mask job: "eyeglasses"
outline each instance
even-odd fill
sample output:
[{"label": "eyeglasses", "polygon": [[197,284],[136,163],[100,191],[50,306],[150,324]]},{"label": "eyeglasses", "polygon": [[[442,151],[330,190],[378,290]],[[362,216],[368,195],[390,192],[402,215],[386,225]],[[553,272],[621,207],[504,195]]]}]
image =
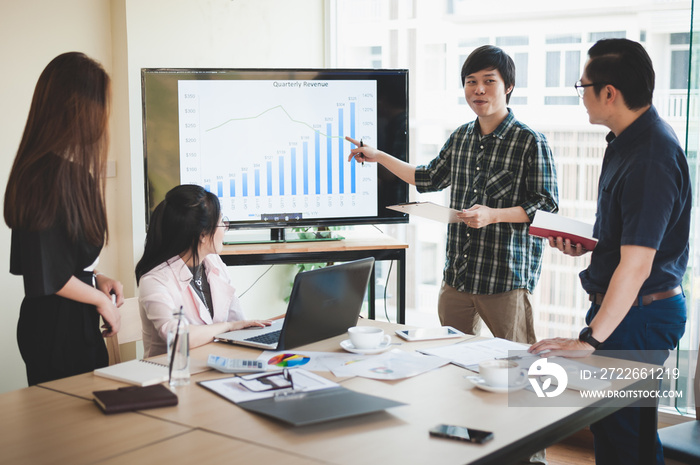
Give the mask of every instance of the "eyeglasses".
[{"label": "eyeglasses", "polygon": [[574,86],[577,92],[579,97],[582,98],[584,97],[584,90],[587,86],[588,87],[605,84],[606,83],[600,82],[596,82],[592,83],[584,84],[583,85],[581,81],[577,81]]},{"label": "eyeglasses", "polygon": [[274,394],[281,394],[285,392],[294,392],[295,388],[291,372],[288,368],[284,368],[282,372],[275,372],[267,374],[246,376],[241,378],[240,385],[250,391],[255,392],[262,392],[279,391]]},{"label": "eyeglasses", "polygon": [[222,224],[217,225],[217,227],[225,228],[224,229],[225,232],[230,230],[230,222],[228,218],[224,216],[221,220]]}]

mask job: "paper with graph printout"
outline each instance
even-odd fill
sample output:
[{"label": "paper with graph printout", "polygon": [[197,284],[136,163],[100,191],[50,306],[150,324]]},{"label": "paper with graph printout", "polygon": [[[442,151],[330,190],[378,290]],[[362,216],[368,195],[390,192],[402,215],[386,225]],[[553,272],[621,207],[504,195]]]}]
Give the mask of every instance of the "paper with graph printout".
[{"label": "paper with graph printout", "polygon": [[[236,404],[251,401],[272,398],[277,394],[284,392],[280,389],[273,389],[256,391],[251,389],[251,385],[258,378],[269,378],[278,377],[282,383],[283,372],[281,370],[277,372],[268,372],[203,381],[197,382],[202,386],[215,392],[225,398]],[[296,368],[292,368],[290,371],[293,378],[293,387],[288,390],[299,393],[301,392],[309,392],[338,387],[338,384],[304,369]]]},{"label": "paper with graph printout", "polygon": [[587,250],[592,251],[595,247],[597,243],[597,239],[593,237],[593,225],[575,219],[567,218],[557,214],[538,210],[535,214],[533,221],[529,227],[529,234],[534,236],[546,238],[551,237],[561,237],[570,240],[572,245],[580,244]]},{"label": "paper with graph printout", "polygon": [[427,355],[431,355],[441,357],[448,360],[454,364],[473,371],[478,372],[478,367],[479,363],[486,360],[509,357],[509,352],[514,351],[526,351],[529,345],[514,342],[499,338],[492,338],[488,339],[473,340],[427,349],[418,349],[418,351]]},{"label": "paper with graph printout", "polygon": [[387,380],[397,380],[412,377],[440,367],[450,363],[450,360],[444,358],[433,356],[429,356],[416,352],[408,352],[397,349],[394,349],[381,355],[375,355],[358,362],[333,369],[333,374],[339,377],[350,376],[358,376],[372,379]]},{"label": "paper with graph printout", "polygon": [[[329,372],[335,372],[355,363],[359,362],[371,357],[373,355],[363,355],[350,353],[328,352],[302,351],[293,351],[264,351],[256,358],[267,365],[268,369],[299,368],[314,372],[322,371]],[[335,376],[355,376],[349,374],[339,375]]]}]

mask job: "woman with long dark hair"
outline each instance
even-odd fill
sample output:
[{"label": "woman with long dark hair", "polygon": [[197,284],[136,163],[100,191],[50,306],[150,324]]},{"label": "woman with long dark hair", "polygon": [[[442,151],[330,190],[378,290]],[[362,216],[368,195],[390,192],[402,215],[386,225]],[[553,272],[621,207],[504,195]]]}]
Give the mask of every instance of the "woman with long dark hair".
[{"label": "woman with long dark hair", "polygon": [[270,324],[269,320],[246,320],[224,264],[218,254],[222,251],[224,234],[228,226],[222,217],[219,201],[215,195],[196,185],[180,185],[170,190],[151,216],[143,255],[136,267],[135,273],[139,289],[139,297],[145,355],[149,357],[165,353],[168,322],[175,318],[173,313],[181,308],[190,325],[190,347],[196,347],[212,341],[216,335],[229,331],[254,326],[262,327]]},{"label": "woman with long dark hair", "polygon": [[[37,83],[23,135],[8,181],[4,201],[4,218],[12,233],[10,273],[23,276],[25,296],[21,306],[17,333],[19,348],[25,362],[29,385],[90,371],[108,364],[108,356],[103,336],[113,336],[119,329],[120,319],[117,307],[123,303],[122,284],[94,270],[98,257],[108,238],[105,204],[105,169],[107,157],[110,78],[100,64],[80,52],[70,52],[58,56],[47,65]],[[100,315],[105,323],[100,331]],[[111,295],[116,296],[116,306]]]}]

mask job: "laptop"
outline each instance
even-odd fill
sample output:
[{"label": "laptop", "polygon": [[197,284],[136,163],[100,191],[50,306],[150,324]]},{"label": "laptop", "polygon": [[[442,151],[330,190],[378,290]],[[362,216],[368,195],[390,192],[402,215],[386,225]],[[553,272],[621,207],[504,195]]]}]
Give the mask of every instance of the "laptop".
[{"label": "laptop", "polygon": [[274,321],[272,325],[265,328],[247,328],[216,335],[218,341],[270,350],[284,350],[298,347],[342,334],[357,323],[375,259],[371,257],[299,273],[295,278],[285,318]]}]

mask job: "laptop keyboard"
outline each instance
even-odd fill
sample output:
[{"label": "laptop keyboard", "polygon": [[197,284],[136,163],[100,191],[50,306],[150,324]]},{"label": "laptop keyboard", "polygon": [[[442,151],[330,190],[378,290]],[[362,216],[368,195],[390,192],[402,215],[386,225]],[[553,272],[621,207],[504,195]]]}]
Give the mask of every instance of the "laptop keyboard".
[{"label": "laptop keyboard", "polygon": [[252,337],[244,339],[245,341],[256,342],[254,343],[272,344],[278,341],[282,330],[272,331],[272,332]]}]

